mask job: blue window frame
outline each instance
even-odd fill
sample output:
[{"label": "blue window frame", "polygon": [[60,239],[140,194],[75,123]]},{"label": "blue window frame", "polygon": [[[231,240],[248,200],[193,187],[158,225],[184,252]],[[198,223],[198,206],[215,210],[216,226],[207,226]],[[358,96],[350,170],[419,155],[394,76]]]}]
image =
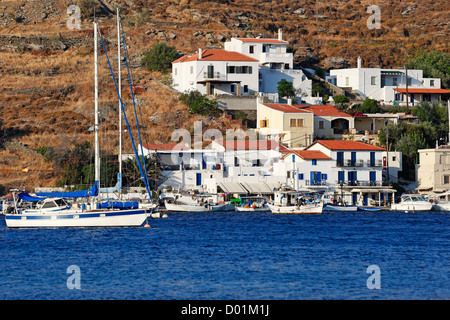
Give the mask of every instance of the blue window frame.
[{"label": "blue window frame", "polygon": [[303,173],[299,173],[298,175],[298,179],[301,180],[305,179],[304,178],[304,174]]},{"label": "blue window frame", "polygon": [[312,165],[317,165],[317,160],[315,159],[312,160]]}]

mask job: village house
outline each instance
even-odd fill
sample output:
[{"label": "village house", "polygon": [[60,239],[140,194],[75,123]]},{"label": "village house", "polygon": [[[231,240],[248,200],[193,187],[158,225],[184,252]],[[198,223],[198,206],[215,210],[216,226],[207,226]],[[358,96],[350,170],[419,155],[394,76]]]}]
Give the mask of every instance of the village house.
[{"label": "village house", "polygon": [[291,148],[303,148],[312,143],[315,138],[337,139],[341,139],[343,134],[354,128],[354,118],[350,115],[338,110],[334,106],[326,105],[301,105],[281,104],[263,103],[259,101],[257,107],[257,128],[260,133],[266,135],[280,136],[280,142]]},{"label": "village house", "polygon": [[312,91],[312,81],[308,79],[301,69],[294,69],[294,64],[293,53],[287,52],[288,41],[283,40],[282,29],[278,29],[278,38],[274,39],[266,38],[232,38],[224,44],[225,50],[234,51],[244,54],[259,61],[259,90],[263,93],[273,94],[277,93],[278,82],[284,79],[292,83],[299,96],[304,98],[311,97]]},{"label": "village house", "polygon": [[418,150],[419,156],[419,162],[416,166],[416,187],[419,192],[428,192],[441,193],[450,190],[450,146],[446,145],[443,145],[433,149],[426,149]]},{"label": "village house", "polygon": [[205,95],[216,94],[247,95],[259,92],[258,79],[258,60],[237,52],[229,51],[221,49],[209,49],[203,50],[200,48],[197,54],[184,56],[172,62],[172,72],[173,88],[180,92],[184,92],[196,90]]},{"label": "village house", "polygon": [[[305,186],[321,186],[325,185],[333,188],[336,193],[348,203],[355,204],[366,205],[373,201],[383,201],[388,199],[388,194],[396,191],[386,186],[383,180],[383,154],[386,150],[380,147],[356,141],[328,140],[317,140],[305,149],[308,151],[319,151],[331,159],[326,159],[323,155],[321,160],[315,159],[303,159],[299,157],[295,159],[298,163],[298,173],[304,173],[299,178],[303,177],[305,181]],[[301,169],[308,167],[301,163],[305,161],[311,161],[311,166],[314,166],[314,170],[307,172]]]},{"label": "village house", "polygon": [[312,88],[312,81],[307,78],[301,69],[293,69],[293,54],[287,52],[288,41],[282,40],[282,33],[279,29],[278,39],[246,38],[233,38],[224,44],[224,49],[204,49],[200,48],[196,54],[186,55],[172,62],[172,72],[173,88],[180,92],[195,90],[207,95],[231,95],[244,96],[259,93],[268,95],[278,101],[277,89],[278,83],[282,78],[292,83],[301,98],[307,100],[311,98]]},{"label": "village house", "polygon": [[361,61],[359,57],[357,63],[357,68],[339,69],[334,69],[330,70],[330,74],[325,80],[341,88],[350,88],[354,91],[359,92],[363,97],[373,99],[385,104],[406,105],[407,99],[409,105],[412,106],[423,101],[434,102],[440,102],[444,95],[448,97],[450,90],[441,89],[441,79],[437,78],[423,78],[423,70],[368,68],[362,68]]}]

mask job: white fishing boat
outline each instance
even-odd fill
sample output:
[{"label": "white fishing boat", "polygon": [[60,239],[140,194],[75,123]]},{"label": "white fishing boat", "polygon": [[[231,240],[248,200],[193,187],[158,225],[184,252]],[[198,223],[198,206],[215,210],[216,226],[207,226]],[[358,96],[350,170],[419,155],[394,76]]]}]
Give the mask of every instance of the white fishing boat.
[{"label": "white fishing boat", "polygon": [[432,210],[437,211],[450,211],[450,201],[445,201],[441,200],[434,203],[433,202]]},{"label": "white fishing boat", "polygon": [[272,213],[289,214],[321,214],[323,210],[323,204],[322,197],[317,194],[311,194],[310,191],[303,192],[301,191],[284,190],[274,191],[274,204],[268,204],[269,209]]},{"label": "white fishing boat", "polygon": [[[26,208],[19,207],[14,194],[14,209],[9,213],[4,214],[7,227],[13,228],[66,227],[132,227],[142,225],[151,213],[152,209],[144,208],[140,208],[137,202],[102,202],[99,196],[100,174],[100,167],[98,125],[98,116],[99,112],[98,105],[98,38],[97,23],[94,24],[95,90],[95,124],[94,128],[95,138],[95,184],[90,190],[59,193],[37,194],[38,197],[25,194],[22,200],[37,203],[36,205]],[[86,198],[85,202],[81,204],[74,203],[70,205],[64,198]],[[134,147],[134,143],[129,126],[127,121],[128,131]],[[126,117],[121,98],[119,93],[120,104],[125,117]],[[136,150],[135,151],[136,158],[139,159]],[[142,166],[138,160],[139,167]]]},{"label": "white fishing boat", "polygon": [[324,206],[324,210],[328,211],[339,212],[353,212],[358,211],[358,207],[357,206],[342,204],[331,204],[329,203]]},{"label": "white fishing boat", "polygon": [[235,206],[235,210],[237,211],[244,212],[259,212],[270,211],[270,209],[267,204],[267,198],[260,196],[256,196],[252,197],[251,196],[247,197],[241,197],[241,204],[237,206]]},{"label": "white fishing boat", "polygon": [[166,198],[164,204],[167,211],[176,212],[197,212],[220,211],[224,211],[228,210],[228,206],[223,200],[221,201],[218,200],[217,195],[209,194],[174,194],[172,198],[167,199],[167,195],[163,196]]},{"label": "white fishing boat", "polygon": [[409,211],[407,212],[416,211],[430,211],[434,205],[428,201],[423,195],[415,194],[405,194],[401,196],[401,200],[400,203],[395,203],[391,205],[391,210],[394,211]]}]

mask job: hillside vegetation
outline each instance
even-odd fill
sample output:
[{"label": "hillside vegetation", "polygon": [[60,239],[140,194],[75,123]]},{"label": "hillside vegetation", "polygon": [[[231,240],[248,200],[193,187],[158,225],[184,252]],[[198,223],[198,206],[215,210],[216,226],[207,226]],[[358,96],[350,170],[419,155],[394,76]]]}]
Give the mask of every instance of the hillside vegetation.
[{"label": "hillside vegetation", "polygon": [[[183,128],[192,131],[194,121],[202,121],[204,130],[212,127],[224,130],[231,124],[224,115],[211,116],[191,115],[186,105],[179,101],[179,95],[170,89],[170,76],[148,71],[139,63],[143,53],[156,43],[164,42],[182,54],[194,53],[200,47],[223,47],[223,42],[232,37],[276,37],[278,27],[283,29],[283,38],[289,42],[289,50],[294,53],[296,66],[330,68],[355,66],[357,57],[361,56],[364,67],[400,67],[416,56],[431,51],[449,52],[449,22],[450,4],[447,0],[425,1],[380,0],[376,3],[381,11],[381,29],[367,28],[367,19],[372,15],[366,11],[373,1],[360,0],[318,1],[313,0],[285,1],[202,0],[156,1],[133,0],[127,1],[98,1],[96,13],[113,71],[117,73],[117,38],[115,24],[115,9],[119,7],[123,23],[129,64],[144,142],[165,143],[170,141],[173,130]],[[70,150],[76,144],[93,140],[92,132],[94,103],[93,29],[89,11],[84,11],[80,29],[69,29],[67,23],[69,6],[74,3],[86,7],[90,0],[0,1],[0,97],[2,144],[0,151],[0,194],[11,188],[32,188],[38,186],[53,186],[62,174],[35,149],[49,146],[62,150]],[[109,153],[117,153],[118,137],[118,100],[105,55],[102,49],[99,54],[101,141],[102,147]],[[134,118],[126,65],[122,62],[122,88],[129,118]],[[125,135],[124,152],[132,153],[130,141]],[[21,172],[24,166],[30,166],[29,172]],[[133,131],[135,127],[135,120],[130,120]]]}]

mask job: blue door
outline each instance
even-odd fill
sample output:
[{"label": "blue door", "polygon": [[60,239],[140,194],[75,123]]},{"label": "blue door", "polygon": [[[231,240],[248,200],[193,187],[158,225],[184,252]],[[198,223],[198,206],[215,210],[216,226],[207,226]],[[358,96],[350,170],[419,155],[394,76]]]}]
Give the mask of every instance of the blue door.
[{"label": "blue door", "polygon": [[356,152],[351,152],[351,166],[355,166],[356,162]]},{"label": "blue door", "polygon": [[371,185],[375,185],[376,179],[376,171],[371,171],[370,174],[370,183]]},{"label": "blue door", "polygon": [[311,171],[310,174],[311,181],[311,185],[320,185],[321,183],[321,172]]},{"label": "blue door", "polygon": [[375,166],[375,152],[370,152],[370,166],[373,167]]},{"label": "blue door", "polygon": [[201,177],[201,173],[197,173],[196,176],[196,185],[199,186],[201,185],[201,179],[202,181]]}]

